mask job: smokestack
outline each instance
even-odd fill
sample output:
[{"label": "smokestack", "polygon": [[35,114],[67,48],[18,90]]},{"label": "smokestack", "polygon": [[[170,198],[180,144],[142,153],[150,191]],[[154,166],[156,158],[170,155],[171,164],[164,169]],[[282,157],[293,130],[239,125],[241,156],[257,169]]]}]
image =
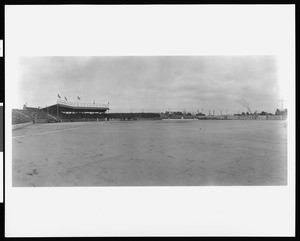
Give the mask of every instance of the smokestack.
[{"label": "smokestack", "polygon": [[247,109],[248,112],[251,113],[250,105],[249,104],[245,99],[240,99],[242,100],[237,100],[237,102]]}]

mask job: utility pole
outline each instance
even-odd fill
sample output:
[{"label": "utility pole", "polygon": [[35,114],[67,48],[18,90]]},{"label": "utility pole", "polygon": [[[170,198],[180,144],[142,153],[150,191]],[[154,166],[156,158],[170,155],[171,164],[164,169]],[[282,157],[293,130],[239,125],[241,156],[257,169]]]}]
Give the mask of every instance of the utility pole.
[{"label": "utility pole", "polygon": [[281,102],[281,112],[283,109],[283,102],[285,102],[285,100],[283,99],[281,99],[277,101]]}]

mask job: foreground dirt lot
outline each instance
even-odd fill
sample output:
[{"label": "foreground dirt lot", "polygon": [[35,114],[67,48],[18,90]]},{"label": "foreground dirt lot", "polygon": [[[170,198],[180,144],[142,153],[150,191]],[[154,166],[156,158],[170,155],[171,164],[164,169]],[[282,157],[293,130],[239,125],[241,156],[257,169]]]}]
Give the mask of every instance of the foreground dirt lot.
[{"label": "foreground dirt lot", "polygon": [[50,186],[167,186],[232,185],[287,185],[287,129],[282,121],[227,121],[160,120],[156,121],[123,121],[70,123],[36,124],[13,131],[13,144],[12,176],[13,186],[30,186],[35,187]]}]

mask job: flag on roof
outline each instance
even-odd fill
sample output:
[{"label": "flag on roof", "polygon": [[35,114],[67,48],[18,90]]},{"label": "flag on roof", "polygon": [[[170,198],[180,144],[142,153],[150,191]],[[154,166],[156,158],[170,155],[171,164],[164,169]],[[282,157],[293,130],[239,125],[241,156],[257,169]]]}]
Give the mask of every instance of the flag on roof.
[{"label": "flag on roof", "polygon": [[77,96],[77,99],[80,100],[80,98],[81,97]]},{"label": "flag on roof", "polygon": [[67,100],[67,98],[65,97],[66,102]]},{"label": "flag on roof", "polygon": [[61,97],[58,93],[58,98],[62,98]]}]

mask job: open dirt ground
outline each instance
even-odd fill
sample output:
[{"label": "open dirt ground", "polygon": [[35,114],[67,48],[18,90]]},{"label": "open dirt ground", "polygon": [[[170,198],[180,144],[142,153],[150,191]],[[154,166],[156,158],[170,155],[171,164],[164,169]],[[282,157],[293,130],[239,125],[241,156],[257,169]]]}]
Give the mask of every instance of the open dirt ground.
[{"label": "open dirt ground", "polygon": [[12,170],[13,186],[157,186],[167,186],[230,185],[287,185],[287,129],[282,121],[209,121],[187,120],[159,120],[157,121],[125,121],[37,124],[13,131],[13,141]]}]

